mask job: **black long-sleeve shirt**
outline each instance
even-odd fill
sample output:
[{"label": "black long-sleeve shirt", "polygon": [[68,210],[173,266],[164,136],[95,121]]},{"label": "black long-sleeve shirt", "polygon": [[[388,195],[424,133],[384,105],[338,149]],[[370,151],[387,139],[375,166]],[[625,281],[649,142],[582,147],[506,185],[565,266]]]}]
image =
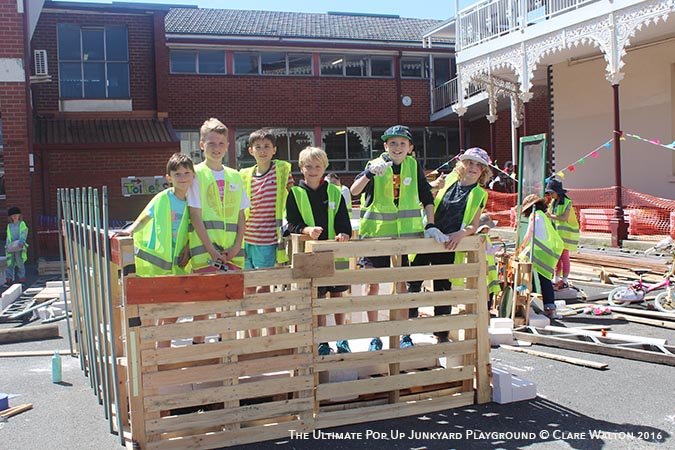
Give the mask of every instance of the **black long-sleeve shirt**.
[{"label": "black long-sleeve shirt", "polygon": [[[306,191],[312,209],[315,225],[324,228],[318,240],[328,240],[328,194],[327,189],[328,183],[323,180],[317,190],[311,189],[302,179],[297,186]],[[308,226],[303,219],[292,191],[288,196],[286,206],[286,215],[288,223],[288,228],[291,233],[301,234],[303,229]],[[344,197],[340,196],[340,202],[337,213],[334,219],[334,227],[336,236],[341,233],[346,234],[351,237],[352,231],[351,223],[349,215],[344,199]]]}]

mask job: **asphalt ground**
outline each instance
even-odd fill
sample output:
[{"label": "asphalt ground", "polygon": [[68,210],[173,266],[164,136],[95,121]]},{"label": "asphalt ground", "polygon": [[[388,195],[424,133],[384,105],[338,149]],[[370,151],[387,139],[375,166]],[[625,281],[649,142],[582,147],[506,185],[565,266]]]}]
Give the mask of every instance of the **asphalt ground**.
[{"label": "asphalt ground", "polygon": [[[675,370],[668,366],[541,346],[532,349],[556,354],[581,358],[609,364],[608,370],[601,371],[496,348],[491,351],[491,361],[494,367],[505,369],[536,384],[538,396],[532,400],[502,405],[491,403],[396,419],[352,425],[279,440],[234,447],[241,449],[307,450],[320,448],[339,449],[530,449],[675,449]],[[32,402],[33,409],[10,418],[0,425],[0,449],[80,449],[115,450],[121,448],[119,437],[110,433],[110,424],[104,417],[104,409],[95,395],[76,358],[63,356],[63,383],[51,383],[51,357],[0,358],[0,391],[18,396],[10,398],[10,406]],[[583,316],[562,319],[559,323],[570,326],[601,324],[611,326],[613,332],[668,339],[670,343],[675,342],[675,331],[611,319],[606,316]],[[61,339],[0,345],[0,351],[68,350],[65,322],[60,321]],[[576,284],[592,296],[594,288]]]}]

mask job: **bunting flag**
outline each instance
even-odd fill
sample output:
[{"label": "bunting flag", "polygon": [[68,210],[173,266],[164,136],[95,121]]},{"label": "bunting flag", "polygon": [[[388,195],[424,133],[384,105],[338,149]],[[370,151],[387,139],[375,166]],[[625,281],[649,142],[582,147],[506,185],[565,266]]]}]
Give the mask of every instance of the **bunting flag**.
[{"label": "bunting flag", "polygon": [[583,156],[577,160],[573,163],[566,166],[562,169],[557,172],[552,176],[545,179],[545,183],[548,183],[553,176],[557,177],[562,181],[565,177],[565,172],[573,173],[577,170],[577,166],[584,163],[588,157],[596,159],[600,157],[599,151],[604,148],[610,149],[612,145],[610,140],[609,140]]},{"label": "bunting flag", "polygon": [[621,135],[630,137],[650,144],[655,145],[672,150],[675,150],[675,139],[672,143],[668,144],[662,144],[660,140],[658,139],[649,139],[641,137],[640,136],[624,132]]}]

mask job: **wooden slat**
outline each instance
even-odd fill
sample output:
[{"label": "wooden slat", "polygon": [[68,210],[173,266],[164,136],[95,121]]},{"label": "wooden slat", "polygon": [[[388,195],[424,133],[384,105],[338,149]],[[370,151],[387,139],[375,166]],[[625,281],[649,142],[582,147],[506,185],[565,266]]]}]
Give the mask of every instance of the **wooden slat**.
[{"label": "wooden slat", "polygon": [[140,317],[143,322],[169,317],[179,317],[254,310],[269,308],[285,308],[298,305],[302,307],[308,307],[311,303],[311,291],[307,290],[294,290],[248,295],[242,299],[189,303],[167,303],[142,305],[139,309]]},{"label": "wooden slat", "polygon": [[415,307],[468,304],[478,302],[477,290],[454,289],[450,291],[395,294],[372,296],[346,296],[335,298],[327,298],[315,299],[313,308],[314,314],[349,313],[380,309],[404,309]]},{"label": "wooden slat", "polygon": [[147,350],[143,352],[143,364],[162,364],[195,361],[211,358],[217,358],[232,355],[243,355],[271,351],[297,348],[312,345],[312,332],[301,332],[260,337],[181,347],[156,349]]},{"label": "wooden slat", "polygon": [[473,379],[474,370],[474,366],[467,366],[456,368],[441,368],[424,371],[351,381],[334,383],[321,384],[317,386],[316,397],[318,401],[339,397],[362,395],[405,389],[415,387]]},{"label": "wooden slat", "polygon": [[202,389],[186,393],[153,395],[144,397],[144,404],[146,411],[156,411],[189,406],[195,406],[221,402],[263,397],[279,394],[313,389],[313,376],[304,376],[302,377],[293,377],[283,380],[263,381],[243,384]]},{"label": "wooden slat", "polygon": [[232,299],[241,299],[244,295],[244,275],[242,271],[237,273],[215,274],[200,274],[180,276],[162,276],[145,278],[133,277],[126,277],[126,304],[168,303],[181,302],[214,301]]},{"label": "wooden slat", "polygon": [[427,360],[431,358],[438,358],[461,355],[474,352],[476,344],[476,340],[469,340],[465,341],[452,342],[429,345],[421,345],[406,349],[401,349],[397,348],[375,352],[355,352],[347,354],[336,354],[316,357],[315,365],[315,372],[321,372],[331,370],[341,370],[366,366],[421,360]]},{"label": "wooden slat", "polygon": [[217,364],[160,371],[145,375],[143,381],[144,386],[148,388],[159,388],[165,386],[172,386],[184,384],[201,383],[221,380],[227,378],[258,375],[271,372],[292,371],[296,369],[310,367],[313,361],[312,353],[300,354],[287,355],[248,361],[239,361],[235,364],[231,363]]},{"label": "wooden slat", "polygon": [[466,406],[473,404],[474,396],[474,392],[464,392],[459,394],[431,399],[413,403],[414,404],[402,403],[392,404],[340,411],[328,412],[320,412],[315,418],[315,424],[316,428],[327,428],[341,426],[350,424],[389,419],[408,416],[425,414],[430,412]]},{"label": "wooden slat", "polygon": [[349,271],[345,270],[340,271],[336,271],[334,276],[330,277],[316,278],[312,280],[313,286],[326,286],[393,282],[455,278],[466,278],[477,277],[479,267],[478,264],[452,264],[448,265],[443,265],[408,267],[384,268],[371,268],[364,270]]},{"label": "wooden slat", "polygon": [[168,324],[159,326],[141,327],[140,332],[141,341],[158,341],[208,335],[269,327],[285,327],[306,322],[311,320],[311,309],[303,308],[294,310],[268,313],[260,315],[237,316],[214,319]]},{"label": "wooden slat", "polygon": [[279,417],[277,416],[294,415],[313,410],[314,402],[313,398],[304,398],[261,403],[252,405],[243,405],[236,409],[207,411],[176,416],[172,416],[146,421],[146,428],[149,433],[155,434],[184,431],[188,431],[201,427],[208,427]]},{"label": "wooden slat", "polygon": [[262,286],[273,284],[274,285],[281,285],[295,283],[299,281],[292,276],[292,271],[290,267],[277,267],[279,268],[264,269],[250,270],[244,271],[245,281],[245,287]]},{"label": "wooden slat", "polygon": [[[305,251],[320,251],[329,250],[335,252],[335,258],[354,257],[365,255],[370,256],[383,256],[430,253],[434,253],[447,251],[442,244],[437,243],[434,239],[426,239],[412,238],[410,239],[370,239],[354,240],[347,242],[323,241],[307,241],[305,244]],[[470,236],[462,240],[455,251],[469,252],[481,249],[480,238],[475,236]]]},{"label": "wooden slat", "polygon": [[310,253],[297,253],[292,256],[292,272],[294,279],[302,278],[325,277],[332,276],[335,272],[335,259],[332,251],[322,251]]},{"label": "wooden slat", "polygon": [[211,432],[207,434],[200,434],[179,439],[165,440],[160,440],[147,443],[147,450],[185,450],[218,448],[226,446],[234,446],[286,437],[290,435],[290,429],[296,430],[299,433],[306,432],[310,432],[313,424],[309,424],[301,421],[284,422],[262,426],[258,426],[236,430],[228,430],[220,432]]},{"label": "wooden slat", "polygon": [[315,329],[314,341],[319,342],[333,341],[343,339],[355,339],[379,336],[396,336],[407,334],[439,331],[457,329],[466,329],[475,328],[477,323],[477,315],[462,314],[436,317],[430,317],[392,321],[373,322],[352,324],[337,326],[323,327]]}]

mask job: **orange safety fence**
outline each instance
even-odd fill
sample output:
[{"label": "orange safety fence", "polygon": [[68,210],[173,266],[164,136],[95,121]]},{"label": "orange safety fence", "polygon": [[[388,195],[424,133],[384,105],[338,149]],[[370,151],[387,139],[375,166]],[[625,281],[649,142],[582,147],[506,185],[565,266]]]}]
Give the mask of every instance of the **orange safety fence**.
[{"label": "orange safety fence", "polygon": [[[648,195],[623,187],[622,192],[624,215],[629,227],[628,231],[630,235],[657,236],[669,235],[675,239],[675,200],[661,198]],[[582,189],[569,189],[567,195],[572,200],[580,225],[581,232],[610,232],[609,221],[614,214],[615,188]],[[516,220],[515,208],[517,201],[517,195],[498,192],[490,190],[486,210],[498,225],[504,227],[514,227]]]}]

